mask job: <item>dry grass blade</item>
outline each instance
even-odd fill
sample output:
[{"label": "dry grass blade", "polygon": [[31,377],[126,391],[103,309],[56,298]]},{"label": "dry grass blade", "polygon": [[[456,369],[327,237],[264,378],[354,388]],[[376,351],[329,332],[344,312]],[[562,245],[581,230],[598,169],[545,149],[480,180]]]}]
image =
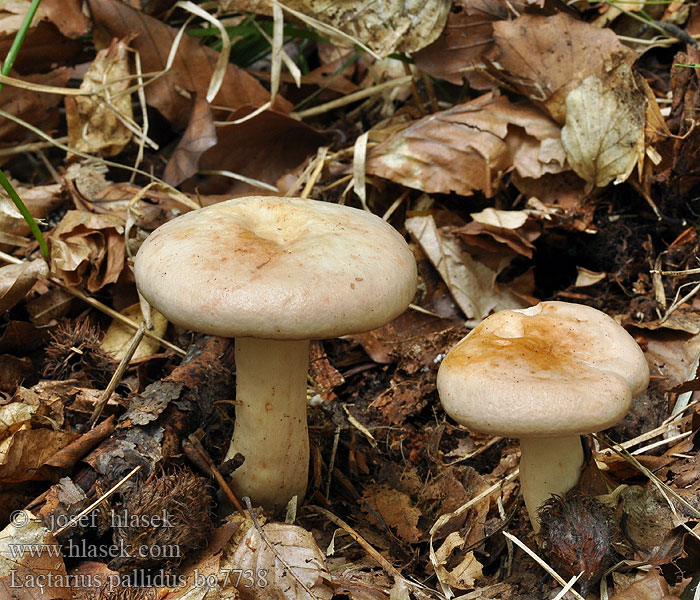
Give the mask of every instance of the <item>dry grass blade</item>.
[{"label": "dry grass blade", "polygon": [[[560,584],[565,587],[569,584],[548,564],[525,544],[515,536],[507,532],[503,532],[503,534],[506,538],[514,543],[524,551],[532,558]],[[585,600],[579,593],[572,589],[570,589],[570,593],[578,600]]]},{"label": "dry grass blade", "polygon": [[[206,96],[206,100],[211,103],[218,93],[221,88],[226,72],[231,50],[231,43],[226,30],[221,21],[204,10],[199,6],[188,0],[180,0],[173,6],[181,8],[207,21],[213,25],[219,30],[222,47],[219,53]],[[169,62],[170,67],[173,62]]]}]

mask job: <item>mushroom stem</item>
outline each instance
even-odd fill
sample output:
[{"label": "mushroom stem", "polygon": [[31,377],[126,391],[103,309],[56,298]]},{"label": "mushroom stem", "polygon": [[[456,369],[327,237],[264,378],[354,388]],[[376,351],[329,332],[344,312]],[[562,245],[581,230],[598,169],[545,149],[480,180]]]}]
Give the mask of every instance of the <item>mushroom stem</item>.
[{"label": "mushroom stem", "polygon": [[297,341],[284,341],[249,338],[236,338],[235,343],[237,379],[236,388],[236,418],[234,434],[226,458],[230,459],[238,452],[246,458],[244,464],[232,474],[231,480],[237,495],[250,497],[252,501],[270,509],[284,507],[295,494],[302,500],[307,488],[309,448],[306,408],[306,386],[309,361],[309,340]]},{"label": "mushroom stem", "polygon": [[521,489],[534,531],[539,532],[540,525],[537,513],[542,504],[552,495],[563,495],[578,483],[583,465],[583,449],[579,435],[553,438],[520,438],[521,453],[520,468]]}]

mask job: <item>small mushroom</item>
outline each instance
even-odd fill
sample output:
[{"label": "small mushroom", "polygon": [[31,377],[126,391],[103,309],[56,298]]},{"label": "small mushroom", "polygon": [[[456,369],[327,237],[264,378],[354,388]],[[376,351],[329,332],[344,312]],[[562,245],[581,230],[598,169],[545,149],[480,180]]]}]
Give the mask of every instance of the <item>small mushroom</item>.
[{"label": "small mushroom", "polygon": [[583,463],[583,453],[580,435],[596,432],[614,425],[627,413],[633,397],[645,391],[649,381],[649,370],[643,353],[633,338],[612,318],[591,307],[551,300],[523,310],[504,310],[489,316],[456,345],[445,357],[438,372],[437,385],[441,401],[446,413],[459,423],[481,433],[519,438],[521,451],[520,472],[521,488],[533,527],[539,531],[538,509],[552,494],[563,495],[578,483]]},{"label": "small mushroom", "polygon": [[405,310],[415,294],[417,282],[416,261],[402,236],[383,220],[369,212],[329,203],[296,198],[248,197],[227,201],[185,214],[156,229],[142,245],[135,259],[135,276],[140,293],[170,321],[182,327],[209,334],[236,338],[236,424],[227,459],[240,452],[246,460],[231,478],[236,492],[268,508],[282,507],[296,494],[301,500],[307,487],[309,450],[306,416],[306,386],[310,340],[368,331],[389,322]]}]

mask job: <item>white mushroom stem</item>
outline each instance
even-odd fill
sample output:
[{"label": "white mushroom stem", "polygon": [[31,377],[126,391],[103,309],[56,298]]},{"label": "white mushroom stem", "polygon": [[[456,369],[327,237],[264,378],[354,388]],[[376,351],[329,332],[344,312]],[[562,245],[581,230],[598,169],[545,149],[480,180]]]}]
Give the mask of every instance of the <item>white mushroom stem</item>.
[{"label": "white mushroom stem", "polygon": [[270,509],[284,507],[295,494],[302,500],[306,490],[308,473],[309,447],[306,410],[306,396],[309,348],[309,341],[283,341],[237,337],[235,341],[235,355],[237,376],[236,391],[236,418],[234,434],[227,456],[227,460],[240,452],[245,458],[243,465],[234,471],[231,479],[234,490],[239,497],[249,496],[253,502]]},{"label": "white mushroom stem", "polygon": [[578,483],[583,465],[583,450],[579,435],[554,438],[520,438],[521,457],[520,464],[520,476],[521,488],[530,519],[536,533],[540,528],[537,511],[553,494],[563,495]]}]

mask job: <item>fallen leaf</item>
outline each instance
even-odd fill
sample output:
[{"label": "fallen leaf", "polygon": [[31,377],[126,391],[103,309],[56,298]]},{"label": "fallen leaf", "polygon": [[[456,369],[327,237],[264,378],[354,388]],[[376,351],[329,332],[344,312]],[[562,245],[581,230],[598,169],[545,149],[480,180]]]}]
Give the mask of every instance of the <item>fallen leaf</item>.
[{"label": "fallen leaf", "polygon": [[566,123],[562,129],[561,140],[573,170],[588,183],[602,187],[613,181],[617,184],[626,180],[637,162],[643,164],[645,147],[646,97],[636,86],[631,68],[623,63],[603,80],[594,75],[589,76],[566,96]]},{"label": "fallen leaf", "polygon": [[43,259],[38,259],[31,261],[26,261],[19,264],[12,264],[4,266],[0,268],[0,313],[7,311],[24,298],[26,294],[30,291],[37,279],[47,276],[49,271],[48,266]]},{"label": "fallen leaf", "polygon": [[[496,193],[504,171],[514,166],[525,176],[547,172],[554,173],[566,170],[563,151],[556,153],[551,149],[559,144],[560,128],[541,112],[529,105],[511,103],[505,98],[487,94],[477,99],[431,115],[412,123],[389,137],[369,152],[366,165],[367,172],[430,193],[457,193],[470,196],[474,191],[481,191],[489,198]],[[536,155],[545,146],[538,169],[531,168],[532,151],[524,148],[526,142],[537,146]]]},{"label": "fallen leaf", "polygon": [[[118,362],[122,360],[135,334],[134,329],[115,319],[108,328],[100,344],[103,350],[111,355],[114,360]],[[149,357],[156,353],[160,347],[160,342],[149,337],[144,337],[138,346],[131,359],[132,362]],[[152,333],[161,338],[165,333],[169,322],[155,309],[151,308]],[[136,303],[122,310],[120,313],[139,325],[143,322],[140,304]]]},{"label": "fallen leaf", "polygon": [[[527,257],[532,258],[535,247],[533,243],[541,234],[541,226],[524,211],[505,211],[492,208],[487,208],[480,212],[471,214],[473,221],[462,227],[453,230],[471,248],[479,248],[492,255],[503,255],[504,251],[520,254]],[[479,257],[483,259],[483,251]]]},{"label": "fallen leaf", "polygon": [[461,85],[465,79],[473,89],[482,90],[495,87],[498,83],[485,73],[484,58],[494,58],[496,52],[493,37],[493,23],[511,17],[514,11],[520,11],[525,3],[517,1],[511,3],[504,0],[455,0],[443,32],[437,40],[413,55],[417,67],[431,76],[444,79],[456,85]]},{"label": "fallen leaf", "polygon": [[[283,174],[297,167],[322,144],[328,140],[326,136],[308,125],[276,111],[267,110],[239,124],[228,124],[217,127],[218,143],[201,156],[199,166],[201,170],[224,170],[273,185]],[[201,194],[225,194],[230,195],[260,194],[260,188],[241,181],[221,176],[210,176],[204,180],[192,179],[186,183]],[[231,114],[231,119],[235,121],[250,113],[250,109],[242,109]]]},{"label": "fallen leaf", "polygon": [[78,286],[87,278],[87,289],[93,292],[108,284],[116,282],[123,268],[125,252],[124,223],[121,218],[111,215],[97,215],[81,211],[72,210],[67,212],[50,237],[51,247],[50,256],[51,272],[58,276],[69,285]]},{"label": "fallen leaf", "polygon": [[[451,2],[447,0],[383,0],[379,2],[367,2],[363,0],[286,0],[285,6],[336,28],[367,45],[382,58],[394,53],[412,53],[428,45],[440,35],[449,14]],[[237,9],[254,12],[271,16],[270,3],[265,0],[244,0],[237,2]],[[351,41],[324,29],[323,34],[328,36],[341,45],[348,45]]]},{"label": "fallen leaf", "polygon": [[667,596],[669,592],[668,585],[663,577],[655,570],[643,575],[643,576],[623,591],[612,596],[611,600],[665,600],[663,599],[672,600]]},{"label": "fallen leaf", "polygon": [[199,160],[203,153],[217,144],[217,133],[209,103],[203,97],[197,97],[195,101],[187,128],[172,154],[163,173],[163,180],[171,185],[175,186],[197,173],[199,166]]},{"label": "fallen leaf", "polygon": [[577,266],[577,277],[573,287],[586,287],[594,285],[606,279],[606,273],[592,271],[583,267]]},{"label": "fallen leaf", "polygon": [[504,79],[522,94],[536,102],[544,104],[554,119],[561,124],[565,122],[565,99],[569,92],[575,88],[589,75],[597,74],[603,76],[614,54],[616,61],[631,63],[637,56],[623,45],[611,29],[602,29],[575,19],[564,12],[553,16],[523,15],[511,21],[501,21],[494,23],[494,36],[499,52],[491,72]]},{"label": "fallen leaf", "polygon": [[[61,96],[54,94],[44,94],[13,86],[5,85],[0,96],[0,108],[14,116],[26,121],[46,133],[50,133],[57,129],[59,122],[59,115],[58,108],[61,103]],[[23,126],[8,119],[3,119],[0,125],[0,142],[4,145],[13,145],[36,137],[34,133],[28,130]],[[66,85],[73,73],[72,69],[62,67],[45,74],[29,75],[22,77],[23,80],[32,83],[62,87]]]},{"label": "fallen leaf", "polygon": [[456,302],[461,308],[468,320],[476,324],[482,320],[492,312],[505,309],[524,308],[528,304],[508,290],[495,290],[495,281],[498,273],[484,265],[475,261],[461,246],[458,240],[451,235],[441,232],[438,228],[432,216],[409,217],[406,221],[406,227],[410,234],[416,239],[431,262],[440,273],[451,292]]},{"label": "fallen leaf", "polygon": [[[318,547],[311,533],[296,525],[284,523],[269,523],[261,527],[269,543],[276,549],[274,553],[268,544],[262,540],[256,528],[252,526],[234,548],[227,548],[221,563],[222,570],[227,570],[232,575],[222,586],[222,591],[237,589],[244,600],[278,600],[282,599],[295,600],[307,594],[290,572],[288,568],[280,563],[275,553],[279,555],[294,573],[313,593],[320,600],[329,600],[334,595],[328,583],[332,579],[326,565],[324,555]],[[236,573],[243,573],[244,577],[236,577]]]},{"label": "fallen leaf", "polygon": [[435,552],[435,556],[438,564],[434,566],[440,580],[451,587],[463,590],[469,589],[473,587],[476,579],[481,576],[483,567],[475,557],[473,551],[467,552],[462,560],[457,566],[449,571],[445,566],[453,551],[457,549],[461,550],[467,541],[457,532],[452,532],[445,539],[441,545]]},{"label": "fallen leaf", "polygon": [[19,358],[12,355],[0,355],[0,391],[9,392],[14,392],[17,387],[26,379],[32,376],[34,369],[32,361],[28,358]]},{"label": "fallen leaf", "polygon": [[133,133],[124,123],[133,120],[131,94],[126,92],[131,85],[128,50],[127,44],[122,40],[113,39],[109,48],[100,50],[88,69],[80,86],[80,91],[91,92],[103,88],[96,96],[66,96],[65,103],[69,142],[70,146],[85,153],[97,154],[102,153],[109,157],[119,154],[130,141]]},{"label": "fallen leaf", "polygon": [[51,459],[53,455],[79,437],[79,434],[45,429],[21,429],[0,443],[0,480],[4,483],[47,479],[47,473],[42,467]]},{"label": "fallen leaf", "polygon": [[[65,567],[58,543],[50,531],[28,511],[22,511],[17,518],[0,532],[0,594],[5,598],[16,600],[42,600],[48,598],[55,600],[74,600],[69,587]],[[30,553],[29,548],[35,550]]]},{"label": "fallen leaf", "polygon": [[[144,87],[147,103],[156,108],[171,122],[176,130],[185,130],[191,110],[191,100],[177,90],[184,90],[205,98],[219,53],[211,48],[201,45],[196,38],[184,35],[180,41],[173,64],[168,73],[154,80]],[[164,70],[169,51],[177,34],[177,30],[117,0],[87,0],[96,28],[107,32],[110,38],[124,38],[129,35],[136,35],[130,47],[140,54],[143,73],[156,73]],[[228,111],[218,113],[228,116],[228,112],[245,106],[260,107],[269,101],[270,94],[253,76],[229,62],[221,89],[211,103]],[[278,95],[274,107],[285,112],[292,106]]]},{"label": "fallen leaf", "polygon": [[[384,524],[392,529],[401,540],[409,544],[419,543],[424,537],[425,533],[417,526],[422,513],[414,504],[409,495],[386,484],[373,484],[366,486],[361,499],[380,517]],[[365,510],[368,520],[379,525],[373,513]]]}]

